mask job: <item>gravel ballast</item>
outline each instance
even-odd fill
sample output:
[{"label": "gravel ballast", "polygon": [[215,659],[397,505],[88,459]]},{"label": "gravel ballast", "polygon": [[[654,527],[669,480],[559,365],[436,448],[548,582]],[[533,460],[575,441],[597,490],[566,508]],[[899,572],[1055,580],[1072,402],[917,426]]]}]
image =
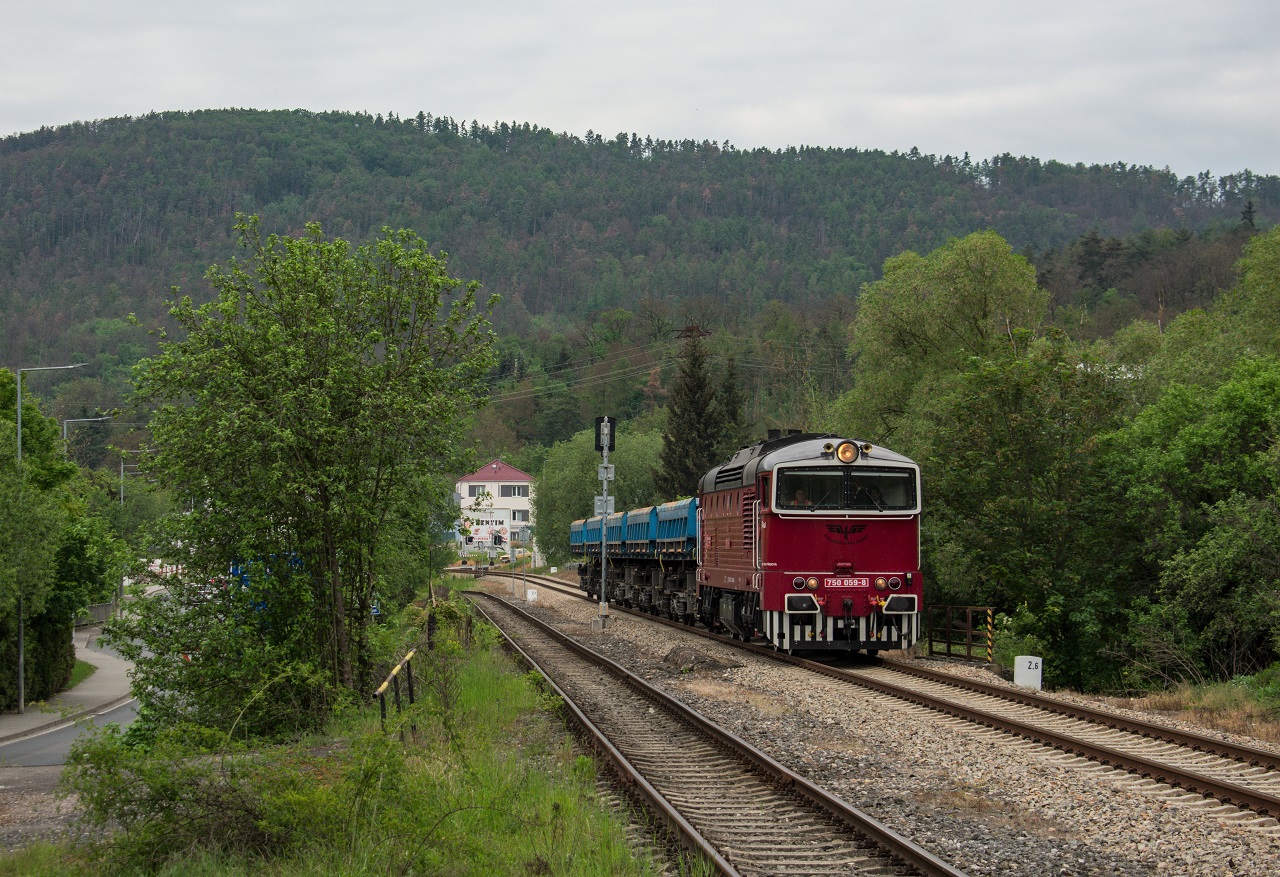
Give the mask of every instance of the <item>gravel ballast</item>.
[{"label": "gravel ballast", "polygon": [[[543,588],[528,609],[684,702],[798,772],[973,875],[1186,875],[1222,877],[1280,874],[1280,828],[1275,821],[1198,800],[1129,775],[848,684],[818,676],[642,619],[615,613],[605,632],[591,631],[596,606]],[[996,679],[984,670],[925,661],[927,666]],[[494,583],[489,590],[510,597],[509,583]],[[1266,749],[1259,741],[1234,738]]]}]

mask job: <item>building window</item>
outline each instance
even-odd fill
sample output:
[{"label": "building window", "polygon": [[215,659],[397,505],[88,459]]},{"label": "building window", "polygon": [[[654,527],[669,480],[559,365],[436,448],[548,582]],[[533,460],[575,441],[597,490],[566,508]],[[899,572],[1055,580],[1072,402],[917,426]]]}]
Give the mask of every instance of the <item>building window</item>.
[{"label": "building window", "polygon": [[472,498],[482,496],[487,494],[487,492],[484,485],[480,484],[473,484],[468,486],[468,496]]},{"label": "building window", "polygon": [[529,497],[529,489],[528,485],[501,485],[500,490],[500,494],[502,498],[519,497]]},{"label": "building window", "polygon": [[528,523],[530,519],[530,512],[527,510],[512,510],[511,513],[513,523]]}]

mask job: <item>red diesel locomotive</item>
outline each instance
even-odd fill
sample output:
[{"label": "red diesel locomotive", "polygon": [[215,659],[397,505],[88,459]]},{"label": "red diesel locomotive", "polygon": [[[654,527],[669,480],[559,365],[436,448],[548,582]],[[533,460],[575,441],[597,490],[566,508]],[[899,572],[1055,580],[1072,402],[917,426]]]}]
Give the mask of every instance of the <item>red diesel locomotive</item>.
[{"label": "red diesel locomotive", "polygon": [[[920,636],[923,586],[920,570],[920,472],[915,462],[888,449],[834,435],[790,434],[740,449],[731,460],[707,473],[700,482],[696,514],[696,555],[663,554],[654,540],[645,545],[646,527],[627,523],[630,516],[658,517],[653,508],[617,515],[618,542],[608,535],[608,597],[687,621],[694,619],[743,639],[761,636],[780,650],[863,650],[869,654],[912,646]],[[590,536],[615,527],[613,519],[574,522],[574,553],[582,557],[581,584],[589,593],[598,594],[601,582],[599,549]]]}]

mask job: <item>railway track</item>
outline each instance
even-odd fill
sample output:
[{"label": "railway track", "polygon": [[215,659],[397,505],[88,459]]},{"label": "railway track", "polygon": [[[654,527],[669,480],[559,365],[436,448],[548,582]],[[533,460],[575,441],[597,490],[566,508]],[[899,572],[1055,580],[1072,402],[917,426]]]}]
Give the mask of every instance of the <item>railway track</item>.
[{"label": "railway track", "polygon": [[796,774],[622,668],[496,597],[476,594],[472,598],[520,654],[544,675],[564,700],[569,713],[624,780],[689,848],[696,850],[725,875],[878,875],[912,873],[934,877],[964,877],[962,872]]},{"label": "railway track", "polygon": [[[1180,788],[1189,796],[1204,798],[1207,807],[1219,802],[1217,812],[1223,817],[1238,814],[1239,818],[1280,817],[1280,757],[1274,752],[1232,744],[1221,740],[1001,686],[961,680],[949,675],[886,661],[868,667],[842,668],[783,654],[765,646],[746,643],[646,614],[615,607],[611,608],[678,628],[731,646],[875,690],[963,720],[1011,734],[1096,763],[1126,771],[1151,782]],[[562,581],[542,576],[525,576],[527,582],[585,599],[583,593]]]}]

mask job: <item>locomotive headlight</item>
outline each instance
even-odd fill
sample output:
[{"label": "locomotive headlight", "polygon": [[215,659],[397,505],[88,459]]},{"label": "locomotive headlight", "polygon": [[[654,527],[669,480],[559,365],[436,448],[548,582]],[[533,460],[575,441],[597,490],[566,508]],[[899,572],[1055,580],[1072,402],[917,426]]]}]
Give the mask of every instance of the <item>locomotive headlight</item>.
[{"label": "locomotive headlight", "polygon": [[889,577],[888,585],[891,590],[898,590],[902,587],[902,582],[900,578],[896,576]]},{"label": "locomotive headlight", "polygon": [[857,446],[850,442],[843,442],[836,450],[836,455],[840,462],[848,464],[853,462],[858,458],[859,452]]},{"label": "locomotive headlight", "polygon": [[888,586],[888,581],[884,576],[880,576],[875,579],[874,583],[876,590],[885,590]]},{"label": "locomotive headlight", "polygon": [[805,581],[804,577],[800,576],[796,576],[792,582],[793,589],[800,590],[805,587]]},{"label": "locomotive headlight", "polygon": [[807,586],[811,590],[816,590],[818,586],[818,579],[815,577],[809,577],[806,582]]}]

